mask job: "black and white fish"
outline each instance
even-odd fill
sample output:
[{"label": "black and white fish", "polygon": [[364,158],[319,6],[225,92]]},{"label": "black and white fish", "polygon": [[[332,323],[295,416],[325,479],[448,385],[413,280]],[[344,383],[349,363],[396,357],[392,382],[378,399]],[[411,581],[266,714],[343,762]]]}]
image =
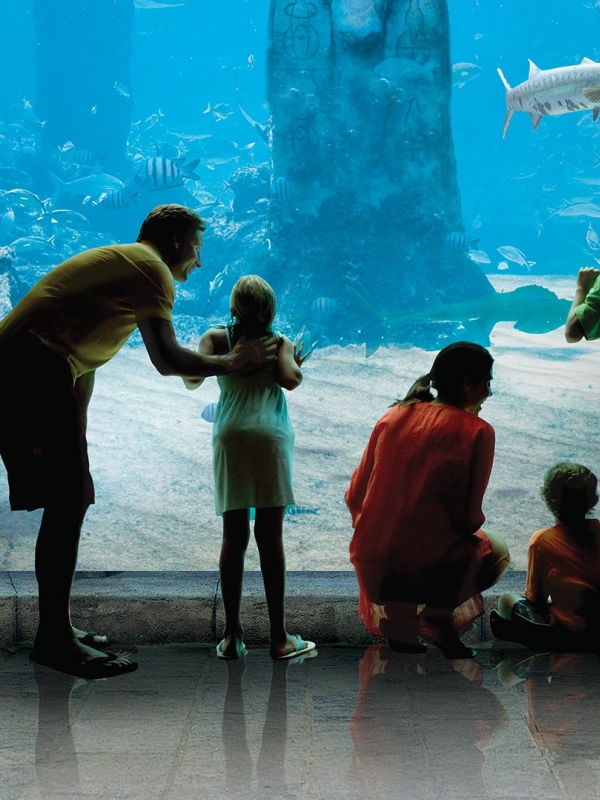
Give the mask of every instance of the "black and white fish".
[{"label": "black and white fish", "polygon": [[181,158],[173,160],[159,156],[146,159],[145,164],[135,177],[135,182],[147,190],[153,191],[183,186],[185,179],[200,180],[200,176],[193,171],[199,162],[199,158],[188,164],[184,164],[185,158]]},{"label": "black and white fish", "polygon": [[98,203],[105,208],[112,210],[119,210],[138,203],[139,192],[124,188],[105,192],[98,198]]},{"label": "black and white fish", "polygon": [[59,148],[61,155],[61,160],[70,163],[80,166],[94,166],[102,163],[105,157],[103,154],[99,154],[85,148],[79,149],[75,148],[72,142],[66,142],[63,146]]},{"label": "black and white fish", "polygon": [[528,80],[513,88],[509,85],[499,67],[498,73],[506,89],[507,114],[504,122],[503,137],[505,137],[514,111],[523,111],[530,114],[535,130],[544,115],[560,115],[572,112],[593,109],[593,120],[596,120],[600,111],[600,63],[585,57],[580,64],[571,66],[542,70],[529,60],[530,67]]},{"label": "black and white fish", "polygon": [[295,192],[294,186],[291,181],[284,177],[278,177],[273,179],[270,191],[271,197],[276,199],[281,202],[285,202],[294,196]]},{"label": "black and white fish", "polygon": [[340,302],[338,299],[329,297],[317,297],[311,304],[311,309],[319,315],[322,316],[327,316],[339,310],[340,306]]},{"label": "black and white fish", "polygon": [[210,423],[214,423],[216,409],[218,404],[217,402],[211,402],[205,406],[201,413],[201,418]]},{"label": "black and white fish", "polygon": [[475,249],[480,240],[456,231],[448,234],[444,239],[444,244],[447,249],[459,252],[464,252]]}]

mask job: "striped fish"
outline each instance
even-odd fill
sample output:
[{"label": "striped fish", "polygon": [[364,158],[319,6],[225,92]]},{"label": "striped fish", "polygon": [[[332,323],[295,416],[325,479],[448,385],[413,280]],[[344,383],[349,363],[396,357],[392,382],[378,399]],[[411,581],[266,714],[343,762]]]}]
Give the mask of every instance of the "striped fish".
[{"label": "striped fish", "polygon": [[271,184],[271,197],[281,202],[285,202],[293,196],[295,192],[293,184],[285,177],[278,177],[273,180]]},{"label": "striped fish", "polygon": [[596,120],[600,111],[600,63],[585,57],[579,65],[541,70],[529,59],[530,68],[528,80],[513,88],[507,82],[500,67],[498,73],[506,89],[507,114],[504,122],[503,139],[508,129],[511,118],[515,110],[529,113],[535,130],[544,115],[559,115],[576,111],[593,109],[593,120]]},{"label": "striped fish", "polygon": [[126,189],[120,189],[102,193],[98,201],[98,203],[111,210],[119,210],[138,203],[139,192]]},{"label": "striped fish", "polygon": [[480,240],[471,237],[459,232],[453,232],[444,237],[444,244],[447,249],[459,252],[467,252],[468,250],[475,249]]},{"label": "striped fish", "polygon": [[202,419],[210,423],[214,422],[217,405],[217,402],[211,402],[205,406],[201,414]]},{"label": "striped fish", "polygon": [[155,156],[147,159],[143,167],[135,177],[135,181],[145,189],[153,191],[184,186],[184,179],[201,180],[193,171],[199,162],[199,158],[184,166],[185,157],[173,160],[160,156]]},{"label": "striped fish", "polygon": [[323,297],[319,297],[312,301],[311,308],[312,310],[321,316],[326,316],[331,314],[338,310],[340,306],[340,302],[337,298]]}]

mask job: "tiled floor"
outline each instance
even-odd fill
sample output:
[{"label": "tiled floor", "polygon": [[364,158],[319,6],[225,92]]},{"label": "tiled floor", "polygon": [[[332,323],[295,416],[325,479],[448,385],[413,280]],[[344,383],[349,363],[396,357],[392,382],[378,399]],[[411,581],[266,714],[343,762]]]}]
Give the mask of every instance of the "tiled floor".
[{"label": "tiled floor", "polygon": [[365,650],[324,648],[302,663],[271,663],[266,649],[250,650],[245,662],[218,662],[212,648],[188,645],[140,648],[138,672],[109,680],[87,682],[30,664],[27,649],[0,651],[0,800],[128,798],[172,800],[260,798],[266,800],[372,798],[578,798],[600,797],[600,660],[597,656],[533,657],[529,651],[482,649],[476,661],[448,662],[433,648],[424,656],[398,656],[379,643]]}]

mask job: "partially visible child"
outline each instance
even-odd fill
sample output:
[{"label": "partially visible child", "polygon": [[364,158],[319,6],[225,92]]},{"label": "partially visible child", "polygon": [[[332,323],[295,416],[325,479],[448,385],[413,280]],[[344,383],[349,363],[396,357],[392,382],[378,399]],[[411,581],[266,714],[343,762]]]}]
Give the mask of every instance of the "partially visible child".
[{"label": "partially visible child", "polygon": [[[259,552],[270,624],[270,655],[275,660],[288,659],[308,653],[316,647],[314,643],[288,633],[285,626],[285,560],[282,537],[282,528],[286,506],[294,503],[292,476],[294,435],[281,386],[291,391],[300,385],[303,376],[300,367],[310,353],[303,354],[303,342],[297,347],[284,336],[277,334],[279,339],[278,359],[246,374],[230,374],[217,377],[221,393],[216,409],[213,430],[213,467],[216,511],[223,517],[223,537],[219,567],[225,618],[224,638],[217,646],[217,657],[225,659],[235,659],[246,655],[240,614],[245,554],[250,536],[250,509],[255,508],[254,535]],[[230,351],[240,339],[253,340],[270,333],[276,310],[276,297],[270,285],[257,275],[249,275],[238,280],[231,293],[230,304],[232,322],[226,326],[211,327],[201,338],[198,350],[203,355],[221,355]],[[183,380],[189,388],[196,388],[201,381]]]},{"label": "partially visible child", "polygon": [[592,267],[585,267],[580,269],[577,278],[575,296],[565,324],[565,337],[568,343],[579,342],[582,338],[593,340],[600,337],[600,270]]},{"label": "partially visible child", "polygon": [[557,521],[555,526],[534,532],[529,545],[527,580],[524,598],[510,592],[500,596],[498,612],[492,611],[490,617],[491,630],[495,637],[507,641],[515,641],[535,649],[569,652],[600,650],[600,522],[587,516],[598,501],[597,478],[587,467],[577,463],[561,462],[547,469],[540,494]]}]

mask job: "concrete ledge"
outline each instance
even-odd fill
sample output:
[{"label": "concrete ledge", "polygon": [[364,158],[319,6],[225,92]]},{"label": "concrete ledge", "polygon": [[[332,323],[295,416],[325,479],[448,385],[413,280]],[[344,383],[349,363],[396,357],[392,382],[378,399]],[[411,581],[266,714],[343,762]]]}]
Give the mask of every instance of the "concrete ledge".
[{"label": "concrete ledge", "polygon": [[[188,642],[213,643],[222,630],[224,619],[217,572],[77,572],[73,588],[72,609],[74,624],[81,628],[109,634],[115,641],[133,644],[155,644]],[[323,645],[364,646],[378,640],[367,632],[358,617],[358,591],[354,571],[334,572],[289,572],[287,578],[287,628]],[[37,587],[34,572],[0,572],[0,643],[11,644],[32,642],[37,624]],[[242,609],[246,642],[251,645],[268,644],[268,621],[261,572],[247,572],[245,576]],[[474,644],[490,640],[489,611],[496,607],[499,595],[506,591],[522,592],[525,585],[525,572],[510,572],[494,587],[484,593],[486,613],[477,620],[473,628],[462,632],[463,642]]]}]

